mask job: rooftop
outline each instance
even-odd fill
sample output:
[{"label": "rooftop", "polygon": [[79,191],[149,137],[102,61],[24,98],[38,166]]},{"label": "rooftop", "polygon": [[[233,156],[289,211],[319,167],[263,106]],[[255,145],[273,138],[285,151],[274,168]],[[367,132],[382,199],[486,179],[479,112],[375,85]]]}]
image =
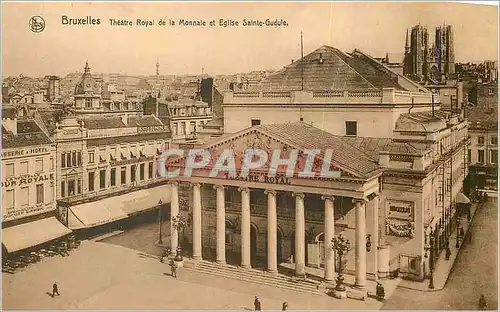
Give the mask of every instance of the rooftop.
[{"label": "rooftop", "polygon": [[469,129],[473,130],[474,129],[483,129],[498,130],[498,107],[485,108],[475,107],[473,108],[467,108],[466,115],[469,122],[470,122]]},{"label": "rooftop", "polygon": [[14,148],[30,146],[35,146],[44,144],[48,144],[52,143],[49,137],[43,133],[39,126],[34,121],[30,120],[18,120],[18,132],[16,136],[11,132],[7,131],[2,125],[2,148]]},{"label": "rooftop", "polygon": [[429,132],[438,131],[447,127],[447,122],[452,115],[448,112],[445,112],[440,110],[436,110],[433,114],[432,111],[419,112],[402,114],[401,114],[396,122],[395,131],[416,131]]},{"label": "rooftop", "polygon": [[344,90],[348,91],[361,90],[369,91],[372,90],[380,90],[383,88],[394,88],[398,90],[407,90],[398,83],[398,75],[362,52],[356,50],[351,53],[345,53],[333,47],[324,45],[301,59],[287,66],[281,70],[267,77],[258,87],[261,91],[284,91],[301,90],[302,80],[303,75],[304,90],[308,91],[329,90]]}]

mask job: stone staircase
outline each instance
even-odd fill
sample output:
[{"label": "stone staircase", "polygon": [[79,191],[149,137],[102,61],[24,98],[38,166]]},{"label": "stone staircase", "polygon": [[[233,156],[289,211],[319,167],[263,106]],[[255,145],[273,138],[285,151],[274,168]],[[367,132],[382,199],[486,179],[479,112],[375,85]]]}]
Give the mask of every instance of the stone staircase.
[{"label": "stone staircase", "polygon": [[184,268],[188,270],[199,272],[209,275],[223,277],[273,287],[296,291],[313,295],[324,295],[326,291],[325,287],[319,282],[312,280],[295,279],[295,278],[281,274],[276,274],[276,275],[255,269],[247,269],[235,266],[224,264],[224,265],[204,260],[196,261],[189,259],[185,259],[184,264]]}]

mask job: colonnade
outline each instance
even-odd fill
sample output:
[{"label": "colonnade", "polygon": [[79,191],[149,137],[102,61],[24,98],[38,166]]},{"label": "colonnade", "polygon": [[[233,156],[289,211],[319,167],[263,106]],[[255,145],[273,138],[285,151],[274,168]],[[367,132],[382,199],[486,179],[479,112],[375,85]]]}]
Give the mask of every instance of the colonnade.
[{"label": "colonnade", "polygon": [[[355,266],[356,274],[355,287],[359,289],[365,289],[366,283],[366,201],[361,199],[354,199],[356,218],[355,251]],[[330,195],[325,195],[321,197],[324,202],[324,224],[325,258],[324,277],[326,282],[333,282],[335,273],[335,255],[330,243],[335,234],[334,209],[334,197]],[[278,272],[277,253],[277,225],[276,190],[266,189],[267,200],[267,270],[274,275]],[[306,222],[305,218],[304,193],[293,193],[295,200],[295,272],[297,276],[305,276],[305,230]],[[237,188],[241,195],[241,267],[251,268],[251,238],[250,189],[246,187]],[[225,243],[225,216],[225,185],[213,185],[216,192],[216,263],[226,264]],[[193,208],[192,216],[193,236],[193,259],[202,260],[202,225],[201,184],[192,182]],[[178,182],[171,182],[171,206],[172,216],[179,214]],[[175,228],[171,226],[171,242],[172,250],[175,250],[173,246],[177,247],[178,232]]]}]

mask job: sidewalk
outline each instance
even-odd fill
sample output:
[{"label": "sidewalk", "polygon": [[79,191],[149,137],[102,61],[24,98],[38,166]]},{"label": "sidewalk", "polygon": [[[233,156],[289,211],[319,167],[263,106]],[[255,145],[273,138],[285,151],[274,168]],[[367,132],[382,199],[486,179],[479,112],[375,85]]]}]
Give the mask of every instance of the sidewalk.
[{"label": "sidewalk", "polygon": [[[401,278],[396,278],[394,279],[385,279],[381,281],[385,289],[386,299],[390,297],[397,287],[401,280]],[[317,281],[323,280],[324,274],[323,269],[321,269],[310,267],[305,267],[306,275],[310,278]],[[355,281],[355,275],[346,272],[343,273],[344,279],[344,283],[350,291],[354,287]],[[369,295],[375,297],[376,293],[376,287],[377,283],[376,281],[367,279],[366,282],[366,289]],[[285,263],[281,263],[280,267],[286,268],[290,270],[294,270],[295,266],[294,264]],[[334,287],[336,283],[335,281],[331,285],[320,283],[329,288]],[[334,275],[337,276],[337,273]]]},{"label": "sidewalk", "polygon": [[[431,292],[434,291],[441,291],[445,286],[458,254],[465,242],[461,242],[458,249],[456,248],[457,232],[455,229],[449,238],[449,244],[451,251],[451,255],[448,261],[445,258],[446,251],[444,249],[439,255],[435,267],[433,275],[434,289],[429,289],[429,278],[421,282],[408,280],[402,280],[398,287],[414,290]],[[465,234],[465,241],[467,236],[470,225],[466,217],[461,217],[461,225]],[[471,223],[473,222],[476,211],[481,208],[482,203],[473,203],[471,207]]]}]

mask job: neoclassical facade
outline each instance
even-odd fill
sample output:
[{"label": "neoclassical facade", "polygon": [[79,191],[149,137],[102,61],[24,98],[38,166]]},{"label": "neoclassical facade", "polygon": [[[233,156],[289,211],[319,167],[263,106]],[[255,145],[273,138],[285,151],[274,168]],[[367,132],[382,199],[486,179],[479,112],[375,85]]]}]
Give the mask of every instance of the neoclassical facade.
[{"label": "neoclassical facade", "polygon": [[[413,139],[422,145],[401,142],[395,139],[385,139],[335,136],[302,122],[255,126],[221,138],[205,146],[214,159],[226,149],[234,149],[237,169],[246,148],[261,148],[268,151],[276,149],[283,151],[280,158],[285,158],[289,150],[298,150],[297,172],[303,169],[306,149],[334,149],[330,167],[342,173],[338,178],[314,178],[286,177],[281,169],[274,178],[266,177],[268,167],[250,173],[247,178],[235,178],[223,173],[210,175],[214,161],[202,169],[193,169],[191,176],[185,177],[182,173],[186,166],[184,158],[167,163],[167,171],[180,169],[180,176],[171,179],[171,216],[181,214],[191,219],[191,225],[186,231],[186,246],[192,246],[192,255],[196,260],[204,257],[221,263],[229,262],[243,266],[262,267],[272,272],[281,264],[288,262],[294,263],[297,275],[303,275],[307,267],[324,268],[325,280],[332,281],[336,261],[330,245],[332,236],[341,234],[351,240],[354,247],[347,257],[347,271],[356,275],[356,284],[362,288],[367,278],[387,277],[390,271],[397,270],[406,277],[422,281],[429,273],[429,239],[436,239],[435,249],[431,257],[436,256],[443,247],[453,223],[455,212],[454,203],[467,169],[462,166],[465,159],[467,136],[465,122],[455,117],[446,121],[446,116],[440,114],[434,116],[425,114],[408,116],[398,122],[398,129],[406,135],[421,136]],[[177,232],[172,228],[172,246],[177,246]],[[433,128],[416,131],[418,125]]]}]

